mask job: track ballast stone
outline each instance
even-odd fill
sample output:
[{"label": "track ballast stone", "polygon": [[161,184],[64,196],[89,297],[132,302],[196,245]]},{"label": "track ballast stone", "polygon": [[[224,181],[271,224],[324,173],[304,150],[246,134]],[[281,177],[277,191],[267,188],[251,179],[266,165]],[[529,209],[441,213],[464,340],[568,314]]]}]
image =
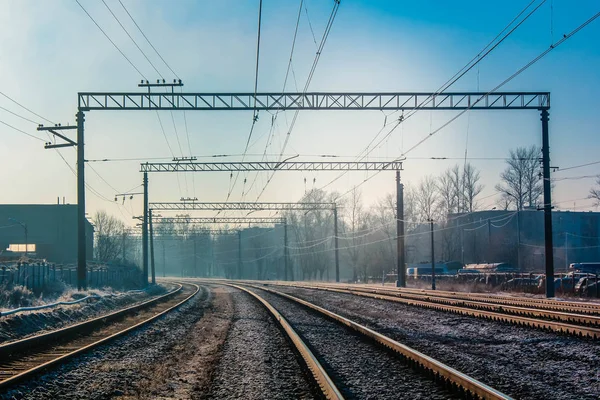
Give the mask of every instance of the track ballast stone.
[{"label": "track ballast stone", "polygon": [[262,304],[248,294],[235,289],[230,289],[234,304],[234,318],[223,349],[220,361],[215,371],[209,394],[205,398],[219,399],[313,399],[316,393],[305,370],[300,366],[298,358],[282,331]]},{"label": "track ballast stone", "polygon": [[294,288],[276,287],[276,290],[287,293],[311,302],[362,324],[432,357],[514,398],[541,399],[600,399],[600,342],[545,332],[535,329],[439,311],[410,306],[383,300],[365,298],[349,294]]},{"label": "track ballast stone", "polygon": [[273,294],[252,288],[251,290],[255,290],[276,308],[310,347],[339,388],[345,398],[374,399],[451,399],[453,394],[441,388],[428,378],[410,368],[397,357],[373,342],[364,339],[343,326],[296,303]]}]

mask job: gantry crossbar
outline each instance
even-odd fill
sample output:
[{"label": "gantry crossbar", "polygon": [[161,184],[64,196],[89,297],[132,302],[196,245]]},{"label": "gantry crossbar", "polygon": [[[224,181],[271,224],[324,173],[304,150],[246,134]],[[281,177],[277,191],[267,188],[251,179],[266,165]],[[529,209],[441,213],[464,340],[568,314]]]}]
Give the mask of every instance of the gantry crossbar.
[{"label": "gantry crossbar", "polygon": [[425,92],[363,93],[359,92],[347,93],[312,92],[308,93],[179,93],[110,92],[79,92],[78,97],[79,111],[106,110],[326,110],[466,110],[545,109],[550,109],[550,92],[463,92],[445,93]]}]

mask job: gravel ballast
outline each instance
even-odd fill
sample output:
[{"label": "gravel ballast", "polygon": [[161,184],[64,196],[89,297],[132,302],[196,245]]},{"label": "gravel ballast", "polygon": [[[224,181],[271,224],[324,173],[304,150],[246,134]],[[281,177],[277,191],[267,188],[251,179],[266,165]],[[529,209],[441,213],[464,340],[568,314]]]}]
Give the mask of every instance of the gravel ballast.
[{"label": "gravel ballast", "polygon": [[410,368],[388,351],[371,342],[360,337],[341,325],[315,313],[298,304],[270,293],[252,288],[274,306],[286,319],[309,346],[328,372],[342,393],[347,398],[374,399],[451,399],[451,394],[438,386],[432,381]]},{"label": "gravel ballast", "polygon": [[[54,399],[58,398],[71,399],[144,398],[174,398],[171,394],[181,382],[165,374],[161,374],[161,367],[174,359],[178,365],[186,366],[186,355],[177,346],[182,344],[191,345],[199,338],[206,337],[214,341],[214,331],[204,335],[199,328],[206,310],[212,304],[213,296],[204,288],[199,294],[178,309],[167,314],[149,325],[80,356],[4,393],[0,392],[0,399]],[[198,391],[207,390],[199,386]],[[207,368],[203,364],[197,368]]]},{"label": "gravel ballast", "polygon": [[215,370],[209,393],[206,398],[219,399],[310,399],[315,397],[316,392],[306,370],[302,367],[291,345],[268,312],[260,303],[248,294],[232,288],[227,288],[233,298],[233,321],[226,340],[218,366]]},{"label": "gravel ballast", "polygon": [[288,293],[330,310],[373,329],[438,360],[515,398],[542,399],[598,399],[600,395],[600,343],[587,339],[580,339],[508,324],[404,305],[387,301],[360,297],[354,295],[295,288],[273,287],[279,291]]}]

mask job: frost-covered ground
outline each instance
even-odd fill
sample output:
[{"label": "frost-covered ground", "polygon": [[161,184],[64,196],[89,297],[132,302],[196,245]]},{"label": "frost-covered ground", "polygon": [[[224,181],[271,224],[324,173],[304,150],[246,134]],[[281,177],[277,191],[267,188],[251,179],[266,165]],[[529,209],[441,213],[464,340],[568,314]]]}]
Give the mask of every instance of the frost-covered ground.
[{"label": "frost-covered ground", "polygon": [[23,306],[34,306],[63,301],[72,301],[91,295],[100,296],[96,299],[91,299],[72,305],[60,305],[55,307],[33,311],[27,311],[0,317],[0,343],[15,340],[38,333],[56,329],[78,322],[105,314],[149,299],[160,294],[164,293],[173,286],[169,284],[152,286],[144,291],[119,292],[109,288],[101,289],[92,289],[85,291],[78,291],[69,286],[63,284],[62,290],[57,290],[49,294],[36,295],[27,289],[20,286],[0,289],[0,310],[4,311]]}]

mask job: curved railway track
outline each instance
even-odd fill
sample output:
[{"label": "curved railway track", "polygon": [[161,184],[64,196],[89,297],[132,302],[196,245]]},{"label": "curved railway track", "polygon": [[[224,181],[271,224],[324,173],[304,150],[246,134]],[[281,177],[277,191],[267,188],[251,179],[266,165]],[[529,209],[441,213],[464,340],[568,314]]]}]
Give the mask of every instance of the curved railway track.
[{"label": "curved railway track", "polygon": [[[276,283],[275,285],[286,286],[343,293],[389,301],[415,306],[503,322],[581,337],[600,339],[600,317],[592,315],[579,314],[529,307],[508,305],[504,304],[470,300],[440,296],[428,292],[423,294],[394,289],[383,289],[342,285]],[[262,282],[263,285],[272,285]]]},{"label": "curved railway track", "polygon": [[193,284],[186,283],[178,285],[177,289],[151,300],[96,318],[66,327],[61,329],[0,345],[0,392],[19,382],[27,379],[50,367],[64,363],[71,358],[83,353],[143,326],[184,304],[200,291],[200,286]]},{"label": "curved railway track", "polygon": [[[353,321],[299,298],[267,288],[245,283],[241,285],[222,283],[246,292],[263,304],[278,322],[291,340],[326,397],[330,399],[342,399],[345,391],[352,393],[352,385],[361,380],[368,386],[373,384],[373,377],[366,376],[364,371],[355,379],[345,380],[344,375],[349,373],[346,367],[342,373],[333,367],[339,360],[327,359],[327,353],[335,354],[335,358],[339,358],[339,351],[330,349],[314,337],[314,329],[322,327],[328,322],[298,322],[296,329],[303,330],[302,335],[298,333],[281,313],[288,313],[289,318],[295,319],[298,314],[297,309],[291,311],[281,303],[275,306],[255,291],[247,288],[247,286],[276,296],[284,301],[292,303],[291,307],[301,307],[321,319],[335,322],[338,332],[325,331],[319,334],[329,338],[324,341],[333,340],[351,349],[350,353],[355,363],[370,362],[374,358],[390,367],[389,361],[379,360],[382,355],[367,359],[361,358],[361,347],[372,348],[365,353],[372,356],[376,351],[383,352],[383,356],[392,356],[392,362],[402,361],[406,368],[415,370],[440,385],[434,385],[443,393],[442,398],[452,397],[492,399],[506,399],[511,398],[472,378],[404,345]],[[376,378],[383,371],[367,371]],[[402,375],[402,373],[392,368],[387,368],[394,375]],[[360,341],[361,345],[350,345],[354,341]],[[308,337],[308,343],[304,342],[303,337]],[[382,351],[382,346],[390,351]],[[373,346],[375,341],[379,346]]]}]

